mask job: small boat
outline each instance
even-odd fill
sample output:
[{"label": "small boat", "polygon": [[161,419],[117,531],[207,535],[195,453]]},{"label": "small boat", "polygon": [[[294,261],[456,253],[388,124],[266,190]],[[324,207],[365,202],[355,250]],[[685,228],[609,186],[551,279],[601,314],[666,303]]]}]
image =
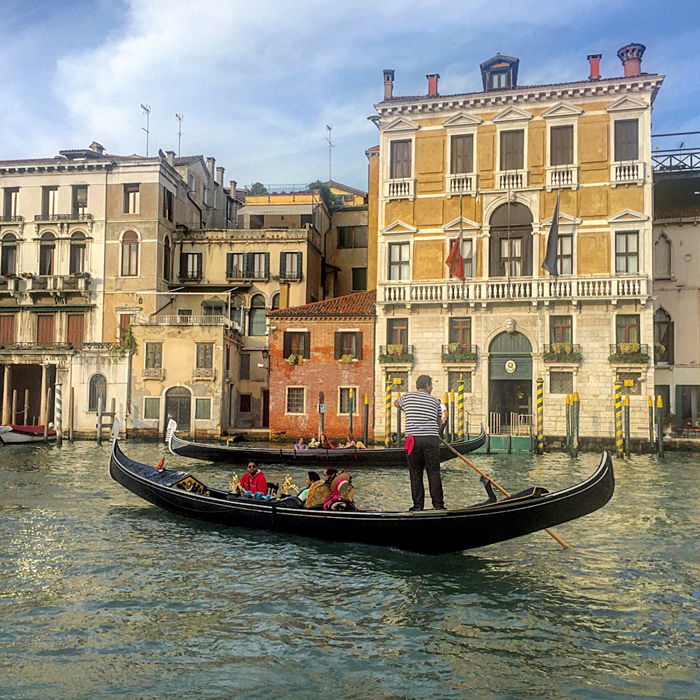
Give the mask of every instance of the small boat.
[{"label": "small boat", "polygon": [[491,501],[457,510],[429,510],[416,512],[340,511],[312,510],[287,505],[289,499],[259,500],[234,495],[225,490],[209,487],[190,474],[136,462],[122,452],[117,437],[113,438],[110,467],[112,478],[137,496],[163,509],[195,519],[221,525],[266,530],[339,542],[351,542],[396,548],[426,554],[439,554],[462,551],[507,540],[560,524],[590,514],[605,505],[611,499],[614,489],[613,463],[609,452],[604,452],[597,468],[592,475],[577,485],[550,493],[540,488],[533,488],[500,501]]},{"label": "small boat", "polygon": [[[208,444],[191,442],[183,440],[176,435],[177,423],[171,419],[168,424],[166,435],[166,442],[171,452],[177,455],[212,462],[221,462],[233,464],[244,464],[252,460],[259,465],[274,464],[291,465],[307,467],[330,465],[355,469],[365,467],[406,467],[406,452],[401,448],[360,449],[355,447],[330,449],[314,448],[298,451],[293,449],[265,448]],[[480,448],[486,442],[486,435],[483,425],[480,434],[468,440],[451,443],[451,446],[461,454],[466,454]],[[440,461],[443,462],[454,458],[454,454],[444,445],[440,445]]]},{"label": "small boat", "polygon": [[[14,424],[0,426],[0,443],[5,444],[22,444],[43,442],[45,440],[44,431],[44,426],[26,425],[15,425]],[[54,439],[56,434],[54,428],[48,428],[48,435],[49,439]]]}]

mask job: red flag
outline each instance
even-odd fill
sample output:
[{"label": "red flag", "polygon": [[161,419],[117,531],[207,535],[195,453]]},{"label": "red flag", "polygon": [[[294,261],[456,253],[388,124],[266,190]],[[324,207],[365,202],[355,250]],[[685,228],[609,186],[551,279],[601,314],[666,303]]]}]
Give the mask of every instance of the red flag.
[{"label": "red flag", "polygon": [[464,269],[464,261],[460,249],[461,237],[455,239],[449,254],[445,261],[451,275],[462,280],[465,280]]}]

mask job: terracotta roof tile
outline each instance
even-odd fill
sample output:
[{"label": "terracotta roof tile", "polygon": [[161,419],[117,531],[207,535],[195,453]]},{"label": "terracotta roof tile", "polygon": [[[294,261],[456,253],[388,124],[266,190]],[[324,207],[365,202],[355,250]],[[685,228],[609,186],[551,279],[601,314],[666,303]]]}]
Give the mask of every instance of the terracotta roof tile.
[{"label": "terracotta roof tile", "polygon": [[312,318],[335,317],[375,316],[376,290],[354,293],[330,299],[268,312],[268,317],[275,318],[296,317]]}]

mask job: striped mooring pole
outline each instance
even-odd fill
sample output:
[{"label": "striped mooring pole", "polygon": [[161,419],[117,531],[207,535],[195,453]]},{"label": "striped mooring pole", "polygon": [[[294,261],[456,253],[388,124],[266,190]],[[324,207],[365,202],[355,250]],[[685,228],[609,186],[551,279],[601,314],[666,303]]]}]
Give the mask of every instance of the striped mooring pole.
[{"label": "striped mooring pole", "polygon": [[565,450],[567,453],[571,453],[572,437],[571,438],[572,431],[572,425],[571,394],[567,393],[565,399],[566,423],[566,446]]},{"label": "striped mooring pole", "polygon": [[56,442],[57,446],[61,446],[63,434],[62,427],[62,384],[55,384],[55,422]]},{"label": "striped mooring pole", "polygon": [[541,456],[544,452],[543,421],[543,391],[544,381],[542,377],[537,377],[536,382],[536,453]]},{"label": "striped mooring pole", "polygon": [[457,432],[458,441],[462,441],[465,439],[464,424],[464,380],[462,375],[460,373],[458,384],[458,404],[457,415],[458,419]]},{"label": "striped mooring pole", "polygon": [[365,393],[364,398],[364,414],[363,437],[363,441],[366,446],[369,444],[369,397],[367,393]]},{"label": "striped mooring pole", "polygon": [[453,388],[450,392],[449,417],[450,415],[450,442],[455,442],[457,423],[455,393]]},{"label": "striped mooring pole", "polygon": [[578,392],[574,392],[572,395],[571,411],[572,433],[572,437],[571,452],[574,457],[578,455],[579,445],[579,425],[580,405],[580,401]]},{"label": "striped mooring pole", "polygon": [[354,401],[354,389],[350,387],[348,392],[349,406],[349,436],[354,437],[353,425]]},{"label": "striped mooring pole", "polygon": [[657,442],[657,453],[659,457],[664,457],[663,428],[663,399],[661,395],[657,395],[656,404],[656,420]]},{"label": "striped mooring pole", "polygon": [[392,391],[393,385],[390,377],[387,377],[385,391],[385,432],[384,443],[386,448],[389,448],[391,443],[391,407]]},{"label": "striped mooring pole", "polygon": [[614,405],[615,427],[615,442],[616,454],[618,457],[622,457],[624,453],[623,430],[622,405],[622,397],[621,393],[622,383],[617,380],[614,384]]}]

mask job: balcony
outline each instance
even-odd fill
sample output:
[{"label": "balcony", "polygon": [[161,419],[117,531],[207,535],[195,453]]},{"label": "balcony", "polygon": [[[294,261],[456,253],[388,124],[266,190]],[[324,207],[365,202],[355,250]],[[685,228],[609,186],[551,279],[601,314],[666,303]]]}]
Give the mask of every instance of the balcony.
[{"label": "balcony", "polygon": [[684,174],[700,171],[700,148],[696,147],[691,148],[667,149],[652,152],[652,166],[655,173],[679,173]]},{"label": "balcony", "polygon": [[574,189],[578,187],[578,166],[573,165],[567,166],[550,166],[546,168],[546,187],[549,189],[562,189],[569,188]]},{"label": "balcony", "polygon": [[384,186],[384,197],[387,199],[413,199],[415,195],[415,180],[412,178],[396,178],[385,181]]},{"label": "balcony", "polygon": [[397,364],[412,365],[414,358],[414,346],[410,345],[396,344],[388,344],[379,348],[378,362],[385,364]]},{"label": "balcony", "polygon": [[12,351],[29,351],[33,352],[42,351],[51,352],[59,350],[65,351],[74,349],[73,345],[69,343],[57,342],[16,342],[4,345],[2,349]]},{"label": "balcony", "polygon": [[649,353],[649,348],[648,344],[643,344],[631,342],[623,342],[610,345],[610,355],[608,359],[610,362],[627,364],[647,364],[650,358]]},{"label": "balcony", "polygon": [[379,284],[377,304],[408,304],[485,303],[542,302],[559,302],[566,300],[576,304],[585,301],[609,301],[615,303],[620,300],[639,300],[645,303],[649,296],[649,279],[641,276],[629,277],[600,276],[596,277],[544,278],[513,278],[509,281],[505,279],[470,280],[398,281],[384,282]]},{"label": "balcony", "polygon": [[24,217],[20,215],[2,215],[0,218],[0,223],[21,223],[24,221]]},{"label": "balcony", "polygon": [[228,281],[268,281],[270,277],[268,270],[251,268],[234,268],[226,270],[226,277]]},{"label": "balcony", "polygon": [[459,343],[450,343],[442,346],[442,362],[452,364],[475,364],[478,356],[478,349],[476,345],[470,345]]},{"label": "balcony", "polygon": [[543,353],[542,358],[545,363],[579,363],[582,358],[579,344],[565,343],[561,343],[554,343],[550,345],[545,344],[543,348]]},{"label": "balcony", "polygon": [[150,367],[142,369],[142,379],[147,380],[158,380],[162,381],[165,377],[165,370],[161,367]]},{"label": "balcony", "polygon": [[19,291],[20,279],[12,275],[0,275],[0,292],[6,292],[13,293]]},{"label": "balcony", "polygon": [[448,195],[466,194],[471,195],[476,194],[477,190],[477,175],[469,173],[470,174],[452,174],[446,175],[446,191]]},{"label": "balcony", "polygon": [[216,377],[216,370],[212,368],[195,368],[192,377],[192,381],[215,381]]},{"label": "balcony", "polygon": [[28,285],[28,292],[67,293],[73,292],[78,293],[86,293],[89,289],[90,274],[86,273],[81,273],[78,275],[55,275],[33,276],[29,278]]},{"label": "balcony", "polygon": [[528,171],[524,169],[520,170],[515,170],[495,172],[497,189],[506,190],[522,189],[528,187],[529,175]]},{"label": "balcony", "polygon": [[622,184],[643,184],[645,180],[645,161],[626,161],[624,162],[617,162],[611,163],[611,170],[610,177],[613,187]]},{"label": "balcony", "polygon": [[93,215],[89,213],[74,212],[70,214],[37,214],[33,217],[35,222],[80,222],[93,221]]},{"label": "balcony", "polygon": [[160,326],[214,326],[221,325],[231,329],[240,330],[237,324],[229,319],[225,315],[217,314],[209,314],[205,315],[164,315],[138,316],[135,320],[135,325]]},{"label": "balcony", "polygon": [[302,281],[302,275],[301,271],[282,271],[279,276],[280,281]]},{"label": "balcony", "polygon": [[188,272],[180,273],[178,277],[180,282],[185,283],[200,282],[202,279],[202,271],[194,271],[192,272]]}]

